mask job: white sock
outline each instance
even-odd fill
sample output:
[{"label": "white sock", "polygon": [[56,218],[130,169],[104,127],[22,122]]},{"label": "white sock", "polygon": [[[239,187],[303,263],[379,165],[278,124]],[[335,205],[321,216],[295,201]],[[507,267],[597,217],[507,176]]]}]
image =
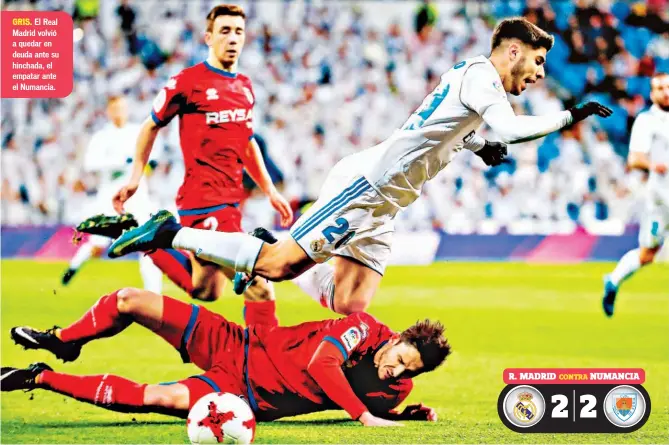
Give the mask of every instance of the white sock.
[{"label": "white sock", "polygon": [[173,248],[189,250],[198,257],[238,271],[251,274],[263,244],[262,240],[243,233],[227,233],[183,227],[177,234],[172,243]]},{"label": "white sock", "polygon": [[618,287],[623,282],[634,274],[641,266],[639,255],[640,255],[640,249],[636,248],[626,253],[619,261],[615,269],[609,276],[609,278],[614,286]]},{"label": "white sock", "polygon": [[91,258],[93,251],[95,247],[92,242],[87,242],[82,245],[78,249],[73,257],[70,262],[69,267],[71,269],[77,270],[82,266],[84,262]]},{"label": "white sock", "polygon": [[149,256],[144,254],[140,254],[139,261],[139,267],[143,282],[144,289],[158,294],[162,294],[163,275],[162,271],[157,267]]},{"label": "white sock", "polygon": [[313,299],[324,307],[333,310],[334,294],[334,267],[328,263],[322,263],[316,265],[291,281]]}]

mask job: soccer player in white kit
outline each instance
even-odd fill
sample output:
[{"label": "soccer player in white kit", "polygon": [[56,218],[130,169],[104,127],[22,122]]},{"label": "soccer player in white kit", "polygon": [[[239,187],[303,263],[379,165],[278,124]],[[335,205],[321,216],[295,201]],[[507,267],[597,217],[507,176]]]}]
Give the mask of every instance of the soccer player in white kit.
[{"label": "soccer player in white kit", "polygon": [[639,247],[628,252],[621,258],[613,272],[605,277],[603,307],[605,314],[610,317],[613,315],[615,301],[620,285],[642,267],[653,262],[657,253],[662,246],[669,230],[669,73],[657,73],[651,79],[651,92],[650,97],[653,104],[650,109],[639,114],[636,118],[632,128],[629,151],[628,164],[630,168],[650,172],[645,192],[645,213],[642,218],[639,233]]},{"label": "soccer player in white kit", "polygon": [[[134,145],[140,130],[140,125],[128,122],[128,104],[123,96],[110,96],[107,103],[107,115],[109,122],[92,136],[86,150],[83,165],[84,172],[96,174],[99,178],[97,192],[90,211],[91,214],[115,215],[112,204],[112,198],[120,186],[124,185],[131,171]],[[87,241],[78,248],[62,278],[62,284],[67,285],[82,265],[98,251],[107,249],[112,242],[111,238],[99,235],[90,235]],[[128,210],[140,223],[148,220],[151,212],[157,209],[151,205],[147,185],[143,183],[128,204]],[[162,292],[162,272],[153,263],[152,258],[140,253],[139,262],[141,275],[146,289],[158,293]]]},{"label": "soccer player in white kit", "polygon": [[[505,143],[515,143],[539,138],[592,115],[609,116],[612,110],[593,102],[579,105],[569,110],[542,116],[515,116],[506,94],[519,95],[530,84],[543,78],[547,52],[553,45],[553,37],[521,17],[502,21],[493,33],[491,57],[480,56],[462,61],[441,76],[441,82],[401,128],[380,144],[342,159],[329,173],[317,201],[290,229],[291,238],[270,244],[245,234],[214,233],[180,226],[169,212],[161,211],[144,225],[126,232],[110,246],[109,255],[115,257],[141,249],[172,246],[192,251],[199,257],[230,267],[247,276],[258,275],[274,281],[291,279],[332,257],[336,257],[333,277],[322,286],[330,290],[331,309],[342,314],[365,311],[378,287],[391,252],[395,216],[418,198],[425,183],[439,173],[461,149],[473,150],[489,164],[496,164],[506,152]],[[475,133],[484,120],[504,142],[492,145]]]}]

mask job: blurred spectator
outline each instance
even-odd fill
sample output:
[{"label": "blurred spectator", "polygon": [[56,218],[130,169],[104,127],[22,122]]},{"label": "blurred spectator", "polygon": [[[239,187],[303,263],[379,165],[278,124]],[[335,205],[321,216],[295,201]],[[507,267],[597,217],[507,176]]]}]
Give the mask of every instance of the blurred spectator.
[{"label": "blurred spectator", "polygon": [[[479,16],[471,12],[497,11],[486,2],[457,4],[422,1],[350,4],[345,2],[268,3],[247,22],[247,42],[238,68],[253,79],[256,102],[254,128],[286,194],[299,203],[316,197],[327,173],[342,156],[377,144],[401,125],[439,81],[441,74],[462,59],[488,52],[491,32],[497,17]],[[627,151],[629,123],[647,103],[648,77],[657,69],[669,68],[669,37],[666,0],[648,0],[648,6],[612,1],[551,2],[544,0],[505,2],[499,10],[511,15],[524,14],[528,19],[555,34],[557,43],[548,55],[548,79],[528,89],[522,97],[512,99],[516,113],[546,114],[592,96],[614,107],[615,113],[610,120],[586,122],[561,134],[510,147],[509,163],[494,169],[486,168],[479,158],[465,150],[427,186],[425,195],[397,222],[400,230],[421,230],[437,227],[457,234],[478,231],[481,221],[507,226],[523,225],[545,232],[588,221],[634,221],[635,193],[641,180],[626,173],[621,155]],[[88,178],[81,171],[81,157],[91,133],[102,124],[107,95],[122,94],[129,98],[132,121],[142,121],[149,113],[154,96],[171,75],[206,58],[202,26],[211,2],[199,0],[178,3],[155,0],[103,2],[96,0],[36,0],[38,8],[62,8],[82,19],[83,39],[74,42],[75,82],[72,95],[58,100],[2,100],[2,133],[11,136],[2,143],[2,223],[76,222],[87,199],[84,185]],[[166,159],[148,180],[162,207],[171,206],[183,172],[176,121],[163,130],[167,148]],[[245,211],[253,216],[249,221],[264,225],[273,221],[265,201],[252,195]],[[482,135],[493,140],[496,136],[484,127]],[[26,0],[11,6],[30,7]]]},{"label": "blurred spectator", "polygon": [[120,20],[120,29],[125,38],[129,53],[134,56],[138,51],[138,42],[136,26],[136,12],[129,3],[129,0],[122,0],[121,3],[116,10],[116,13]]}]

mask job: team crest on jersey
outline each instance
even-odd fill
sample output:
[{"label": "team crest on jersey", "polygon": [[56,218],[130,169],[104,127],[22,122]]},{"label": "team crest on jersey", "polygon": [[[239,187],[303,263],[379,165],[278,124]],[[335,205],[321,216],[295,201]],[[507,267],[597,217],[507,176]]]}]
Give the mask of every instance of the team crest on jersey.
[{"label": "team crest on jersey", "polygon": [[315,253],[321,252],[325,243],[325,239],[316,239],[318,240],[313,240],[310,244],[310,246],[311,250]]},{"label": "team crest on jersey", "polygon": [[356,327],[350,327],[341,337],[342,342],[347,351],[347,352],[351,352],[361,341],[362,337],[360,330]]},{"label": "team crest on jersey", "polygon": [[251,92],[247,87],[242,87],[243,91],[250,104],[253,105],[254,103],[254,98]]},{"label": "team crest on jersey", "polygon": [[493,87],[497,89],[498,91],[502,92],[506,93],[505,92],[502,85],[499,81],[495,80],[494,82],[493,80]]},{"label": "team crest on jersey", "polygon": [[215,100],[219,99],[219,97],[216,89],[214,88],[210,88],[206,90],[206,99],[209,100]]}]

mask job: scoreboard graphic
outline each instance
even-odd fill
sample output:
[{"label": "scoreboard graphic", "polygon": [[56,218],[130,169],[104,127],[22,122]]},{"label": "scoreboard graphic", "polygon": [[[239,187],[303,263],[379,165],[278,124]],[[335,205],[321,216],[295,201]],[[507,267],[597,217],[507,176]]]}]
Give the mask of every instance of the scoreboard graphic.
[{"label": "scoreboard graphic", "polygon": [[651,404],[649,395],[642,385],[645,380],[645,371],[636,368],[616,369],[527,369],[515,368],[504,370],[504,381],[507,385],[501,392],[498,399],[498,413],[501,420],[510,430],[522,433],[626,433],[638,430],[644,425],[650,416]]}]

